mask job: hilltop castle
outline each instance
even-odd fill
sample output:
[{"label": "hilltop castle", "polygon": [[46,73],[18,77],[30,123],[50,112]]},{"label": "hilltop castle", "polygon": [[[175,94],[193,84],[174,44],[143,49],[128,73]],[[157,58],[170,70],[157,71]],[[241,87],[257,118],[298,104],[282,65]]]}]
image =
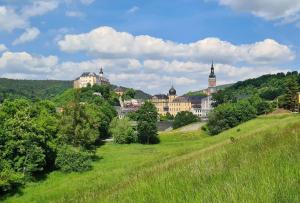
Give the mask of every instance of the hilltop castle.
[{"label": "hilltop castle", "polygon": [[79,77],[74,80],[74,85],[73,83],[74,88],[79,89],[77,88],[87,87],[89,83],[92,86],[96,84],[100,85],[105,84],[110,84],[109,80],[108,79],[104,77],[103,69],[101,66],[100,70],[99,75],[93,72],[85,72]]},{"label": "hilltop castle", "polygon": [[178,112],[185,111],[189,111],[201,118],[207,118],[208,114],[212,109],[212,101],[211,94],[216,92],[216,76],[214,72],[214,65],[212,62],[210,73],[208,79],[208,88],[203,91],[208,96],[177,96],[175,88],[172,86],[167,95],[163,94],[154,95],[151,99],[151,102],[155,105],[157,109],[159,114],[164,115],[169,113],[175,117]]}]

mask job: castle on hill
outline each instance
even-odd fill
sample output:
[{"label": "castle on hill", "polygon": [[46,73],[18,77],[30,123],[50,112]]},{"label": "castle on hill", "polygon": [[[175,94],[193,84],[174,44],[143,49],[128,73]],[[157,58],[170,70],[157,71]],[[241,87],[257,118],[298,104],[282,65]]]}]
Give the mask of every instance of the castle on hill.
[{"label": "castle on hill", "polygon": [[[189,111],[201,118],[205,120],[208,116],[208,114],[212,109],[212,94],[216,92],[216,76],[214,72],[214,65],[212,62],[210,73],[208,79],[208,88],[202,91],[207,95],[205,96],[177,96],[176,89],[172,86],[170,89],[168,94],[158,94],[153,96],[150,100],[155,106],[157,110],[160,115],[165,115],[169,113],[175,117],[178,112],[185,111]],[[79,88],[96,85],[110,84],[108,79],[104,77],[103,69],[101,68],[98,76],[95,72],[85,72],[79,77],[74,80],[74,88]],[[125,101],[123,106],[121,106],[120,111],[130,112],[137,110],[141,106],[142,102],[140,101],[137,103],[140,105],[133,105],[136,104],[132,101]],[[125,88],[118,87],[114,90],[120,97],[124,94]]]},{"label": "castle on hill", "polygon": [[189,111],[201,118],[206,119],[209,113],[212,109],[212,94],[216,92],[216,76],[214,72],[214,65],[212,62],[210,73],[208,79],[208,88],[203,91],[207,96],[177,96],[175,88],[172,86],[169,91],[168,95],[162,94],[154,95],[151,99],[151,101],[156,107],[159,114],[164,115],[169,113],[175,117],[178,112],[185,111]]},{"label": "castle on hill", "polygon": [[86,72],[82,73],[82,75],[74,80],[73,85],[75,89],[83,88],[88,86],[88,84],[92,86],[98,84],[96,85],[110,84],[109,80],[108,79],[104,77],[103,68],[101,67],[98,76],[96,73],[92,72]]}]

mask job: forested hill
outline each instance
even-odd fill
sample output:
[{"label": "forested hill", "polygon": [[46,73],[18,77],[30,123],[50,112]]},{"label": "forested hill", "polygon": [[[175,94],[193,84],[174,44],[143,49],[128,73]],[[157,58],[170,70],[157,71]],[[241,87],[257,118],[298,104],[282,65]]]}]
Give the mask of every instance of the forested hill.
[{"label": "forested hill", "polygon": [[72,81],[45,80],[20,80],[12,79],[0,78],[0,102],[5,99],[10,99],[25,98],[33,100],[38,99],[48,99],[60,94],[66,90],[72,87],[73,83]]},{"label": "forested hill", "polygon": [[[12,79],[0,78],[0,103],[5,99],[9,99],[26,98],[31,100],[44,99],[52,99],[62,94],[67,90],[73,87],[73,81],[48,80],[26,80]],[[135,98],[140,99],[148,99],[152,96],[140,90],[136,90]],[[118,86],[112,85],[112,89]]]},{"label": "forested hill", "polygon": [[257,78],[245,80],[246,81],[240,81],[220,91],[214,95],[214,98],[217,103],[217,105],[222,103],[233,102],[241,99],[248,98],[254,95],[258,95],[261,98],[268,101],[274,101],[278,99],[280,103],[280,101],[285,93],[286,93],[288,82],[293,81],[295,82],[295,88],[299,90],[300,80],[300,74],[296,71],[285,73],[270,74],[264,75]]}]

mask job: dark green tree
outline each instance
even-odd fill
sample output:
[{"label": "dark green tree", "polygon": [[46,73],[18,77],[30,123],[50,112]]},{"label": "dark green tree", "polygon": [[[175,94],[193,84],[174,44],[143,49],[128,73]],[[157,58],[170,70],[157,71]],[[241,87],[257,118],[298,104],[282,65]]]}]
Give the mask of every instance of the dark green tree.
[{"label": "dark green tree", "polygon": [[297,95],[299,91],[299,86],[295,77],[292,77],[288,79],[285,86],[285,92],[283,102],[283,107],[291,111],[295,111],[297,108]]},{"label": "dark green tree", "polygon": [[138,135],[138,139],[140,143],[147,144],[157,143],[159,141],[158,138],[157,128],[156,124],[158,119],[158,115],[156,107],[151,103],[151,102],[147,101],[141,107],[138,111],[138,123],[137,127]]},{"label": "dark green tree", "polygon": [[94,117],[88,114],[86,104],[79,103],[78,94],[74,102],[65,107],[60,120],[60,126],[58,134],[58,139],[59,143],[71,145],[75,147],[81,147],[84,149],[94,149],[96,140],[99,136],[98,125],[95,126],[95,121]]}]

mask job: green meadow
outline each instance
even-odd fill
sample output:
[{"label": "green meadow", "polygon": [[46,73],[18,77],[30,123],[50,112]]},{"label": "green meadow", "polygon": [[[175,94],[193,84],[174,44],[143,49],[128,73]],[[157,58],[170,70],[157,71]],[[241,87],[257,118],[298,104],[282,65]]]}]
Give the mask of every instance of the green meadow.
[{"label": "green meadow", "polygon": [[283,115],[262,116],[213,137],[200,130],[189,132],[172,131],[160,134],[161,143],[154,145],[143,145],[139,144],[121,145],[108,143],[100,147],[97,151],[98,159],[94,162],[92,170],[84,173],[73,173],[67,174],[57,171],[51,173],[41,181],[29,183],[17,193],[2,200],[6,202],[147,202],[252,202],[300,202],[300,146],[299,142],[300,128],[300,116],[295,114],[285,114]]}]

